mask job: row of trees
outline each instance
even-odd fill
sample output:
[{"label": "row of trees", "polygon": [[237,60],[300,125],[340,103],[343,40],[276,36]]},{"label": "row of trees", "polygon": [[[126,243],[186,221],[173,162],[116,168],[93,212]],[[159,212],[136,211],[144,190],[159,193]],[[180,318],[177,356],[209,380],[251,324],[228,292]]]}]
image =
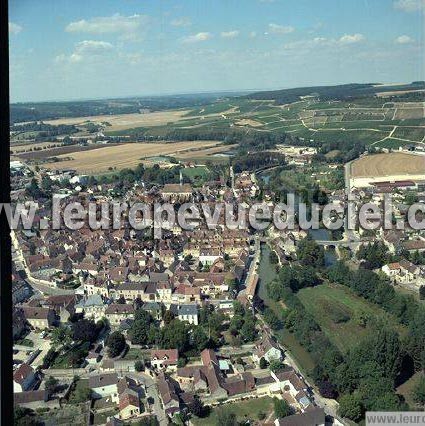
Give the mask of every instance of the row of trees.
[{"label": "row of trees", "polygon": [[253,171],[260,168],[284,165],[285,163],[285,159],[284,155],[274,152],[257,152],[238,156],[233,162],[233,168],[236,173],[239,173],[245,170]]},{"label": "row of trees", "polygon": [[135,313],[135,319],[129,331],[129,339],[133,344],[157,346],[164,349],[174,348],[178,349],[180,353],[186,353],[190,356],[192,352],[198,353],[207,347],[212,348],[217,347],[220,343],[223,326],[223,322],[225,318],[222,314],[212,311],[205,307],[201,309],[200,316],[200,323],[198,326],[190,325],[175,318],[173,314],[169,311],[165,311],[163,319],[165,324],[163,328],[159,328],[149,313],[142,309],[138,309]]},{"label": "row of trees", "polygon": [[[397,332],[386,326],[386,321],[376,324],[369,336],[347,355],[343,367],[339,366],[335,369],[326,369],[327,373],[334,371],[341,371],[337,382],[344,390],[345,395],[340,401],[341,414],[346,416],[356,421],[361,418],[365,410],[394,410],[407,409],[407,405],[394,392],[394,387],[405,380],[416,370],[425,369],[425,309],[415,301],[412,297],[397,293],[386,278],[367,270],[350,271],[344,263],[338,262],[329,270],[328,275],[330,280],[350,287],[355,293],[380,306],[387,312],[395,316],[408,330],[407,336],[401,340]],[[421,388],[415,393],[420,394]]]},{"label": "row of trees", "polygon": [[[396,293],[386,278],[366,269],[352,271],[342,262],[338,262],[326,272],[323,267],[323,260],[314,242],[303,240],[298,249],[298,257],[302,266],[283,266],[277,279],[268,285],[269,296],[274,300],[284,300],[286,307],[282,315],[283,324],[310,353],[316,364],[312,376],[324,397],[339,398],[341,415],[357,421],[362,418],[366,410],[399,410],[408,408],[403,399],[395,393],[395,387],[411,375],[414,369],[425,369],[425,309],[411,297]],[[321,282],[318,277],[326,277],[329,281],[348,286],[358,295],[380,306],[387,312],[395,316],[408,330],[407,336],[401,339],[396,330],[389,327],[386,319],[357,318],[358,324],[367,322],[370,330],[364,339],[346,354],[342,354],[329,340],[311,315],[307,312],[295,293],[306,286],[316,285]],[[420,399],[423,388],[418,385],[416,399]]]}]

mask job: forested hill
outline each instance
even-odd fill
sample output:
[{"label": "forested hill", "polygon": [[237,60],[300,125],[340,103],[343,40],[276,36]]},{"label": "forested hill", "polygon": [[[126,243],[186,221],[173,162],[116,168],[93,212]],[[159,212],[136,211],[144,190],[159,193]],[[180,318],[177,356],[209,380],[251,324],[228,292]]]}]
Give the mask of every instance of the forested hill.
[{"label": "forested hill", "polygon": [[65,101],[51,102],[42,102],[12,103],[10,109],[10,123],[26,122],[31,121],[47,120],[59,118],[122,114],[138,113],[142,110],[154,111],[171,109],[186,108],[207,104],[215,101],[224,95],[206,92],[205,94],[197,94],[158,96],[134,98],[108,99],[102,100]]},{"label": "forested hill", "polygon": [[425,81],[419,81],[408,84],[403,84],[395,86],[389,85],[377,85],[380,83],[352,84],[347,84],[332,86],[325,86],[305,87],[279,90],[258,92],[247,95],[245,98],[256,100],[274,100],[279,104],[284,104],[299,101],[301,97],[310,96],[315,96],[325,101],[330,100],[345,100],[368,96],[372,96],[377,93],[389,91],[394,92],[400,91],[417,90],[425,89]]}]

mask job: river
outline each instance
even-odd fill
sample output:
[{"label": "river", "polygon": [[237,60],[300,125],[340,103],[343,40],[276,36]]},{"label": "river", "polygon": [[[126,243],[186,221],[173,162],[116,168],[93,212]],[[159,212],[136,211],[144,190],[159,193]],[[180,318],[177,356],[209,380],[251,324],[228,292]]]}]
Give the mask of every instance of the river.
[{"label": "river", "polygon": [[[260,262],[258,270],[259,278],[259,282],[257,288],[257,293],[264,302],[266,306],[273,310],[281,320],[284,306],[281,302],[277,302],[269,298],[267,291],[267,284],[277,277],[276,265],[273,265],[270,261],[270,249],[268,245],[263,243],[261,246],[261,253]],[[290,333],[287,329],[283,328],[275,331],[273,333],[282,345],[288,349],[293,357],[297,362],[303,373],[308,375],[309,372],[314,368],[315,364],[310,354],[299,344],[294,335]]]},{"label": "river", "polygon": [[[322,228],[323,229],[312,230],[308,230],[308,234],[316,241],[329,241],[333,239],[330,231],[326,229]],[[325,251],[325,266],[328,267],[335,263],[337,259],[334,249],[330,249]],[[271,177],[271,173],[268,169],[264,171],[257,174],[263,181],[267,186]],[[295,201],[294,205],[295,207],[295,211],[298,212],[299,204],[299,196],[293,190],[295,197]]]}]

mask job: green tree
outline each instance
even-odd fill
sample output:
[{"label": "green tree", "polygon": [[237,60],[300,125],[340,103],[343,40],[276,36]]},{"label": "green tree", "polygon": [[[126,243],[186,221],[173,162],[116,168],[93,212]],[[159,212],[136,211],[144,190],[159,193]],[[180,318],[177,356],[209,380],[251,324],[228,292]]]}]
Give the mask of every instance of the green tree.
[{"label": "green tree", "polygon": [[323,247],[319,246],[311,237],[307,237],[299,242],[297,249],[297,258],[303,265],[308,266],[319,267],[323,267],[325,263],[324,251]]},{"label": "green tree", "polygon": [[144,365],[143,361],[139,360],[138,359],[135,363],[135,370],[138,372],[144,371]]},{"label": "green tree", "polygon": [[189,344],[188,332],[188,328],[185,323],[177,319],[173,319],[169,324],[164,326],[161,330],[160,344],[163,349],[176,348],[180,352],[184,352],[188,348]]},{"label": "green tree", "polygon": [[55,391],[59,383],[59,380],[52,376],[49,376],[47,380],[45,382],[45,388],[47,391],[49,395],[53,394]]},{"label": "green tree", "polygon": [[284,365],[281,361],[276,360],[272,360],[270,363],[269,367],[271,371],[276,372],[278,372],[284,369],[285,366]]},{"label": "green tree", "polygon": [[262,369],[266,369],[268,365],[268,364],[264,357],[261,357],[259,363],[260,368]]},{"label": "green tree", "polygon": [[34,416],[34,412],[30,409],[17,406],[14,410],[14,425],[19,426],[35,426],[39,424]]},{"label": "green tree", "polygon": [[69,399],[69,403],[74,404],[79,404],[83,402],[86,402],[91,400],[91,389],[85,386],[80,386],[82,387],[76,387],[73,392],[71,392]]},{"label": "green tree", "polygon": [[164,313],[163,320],[166,325],[170,324],[173,320],[174,318],[174,314],[169,310],[168,310]]},{"label": "green tree", "polygon": [[360,399],[357,395],[351,394],[347,394],[340,397],[339,402],[339,414],[343,417],[345,417],[357,422],[362,418],[363,414],[363,408]]},{"label": "green tree", "polygon": [[108,347],[108,355],[111,357],[115,357],[119,355],[125,348],[126,346],[126,342],[125,338],[123,334],[117,331],[116,331],[109,335],[109,336],[106,343]]},{"label": "green tree", "polygon": [[243,305],[239,301],[235,301],[233,302],[234,316],[238,316],[243,317],[245,314],[245,309]]},{"label": "green tree", "polygon": [[96,326],[93,320],[82,318],[72,324],[73,339],[77,341],[90,342],[94,342],[96,339],[100,330]]},{"label": "green tree", "polygon": [[203,404],[199,397],[196,394],[193,401],[188,407],[189,411],[196,416],[200,418],[202,418],[208,415],[208,410]]},{"label": "green tree", "polygon": [[51,334],[51,342],[53,347],[64,346],[66,346],[70,344],[72,340],[72,333],[71,329],[65,326],[61,325],[58,327],[54,328]]},{"label": "green tree", "polygon": [[245,342],[252,342],[256,339],[257,335],[257,334],[255,326],[255,319],[251,316],[247,317],[249,318],[245,317],[243,326],[242,327],[240,332],[241,336]]},{"label": "green tree", "polygon": [[201,326],[196,326],[198,327],[195,327],[192,333],[192,337],[193,345],[198,349],[196,350],[201,351],[204,349],[208,346],[209,339],[204,330]]},{"label": "green tree", "polygon": [[236,414],[226,409],[221,409],[217,411],[216,425],[219,426],[236,426],[238,425],[237,421]]},{"label": "green tree", "polygon": [[149,342],[149,336],[150,324],[142,320],[135,320],[132,324],[128,332],[128,336],[132,344],[145,345]]},{"label": "green tree", "polygon": [[285,417],[291,415],[293,411],[289,404],[288,404],[286,400],[283,399],[273,398],[274,411],[276,418],[280,419]]},{"label": "green tree", "polygon": [[266,322],[271,328],[271,329],[276,330],[280,328],[281,327],[281,323],[274,311],[269,308],[265,308],[263,315]]}]

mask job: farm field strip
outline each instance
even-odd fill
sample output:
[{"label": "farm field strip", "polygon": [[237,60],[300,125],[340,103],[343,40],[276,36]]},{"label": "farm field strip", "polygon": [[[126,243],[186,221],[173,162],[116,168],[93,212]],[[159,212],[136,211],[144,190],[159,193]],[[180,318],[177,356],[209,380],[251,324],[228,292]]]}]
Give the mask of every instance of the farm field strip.
[{"label": "farm field strip", "polygon": [[396,152],[388,154],[369,155],[358,159],[353,162],[351,168],[351,173],[352,177],[367,177],[371,176],[376,177],[382,177],[394,175],[408,175],[425,174],[425,155],[419,155]]},{"label": "farm field strip", "polygon": [[190,110],[171,110],[167,111],[153,112],[141,114],[134,113],[130,114],[102,115],[94,116],[66,118],[45,121],[45,123],[55,125],[66,124],[70,125],[75,124],[82,124],[89,121],[102,123],[107,122],[112,125],[107,130],[124,130],[144,126],[148,127],[162,125],[178,121]]},{"label": "farm field strip", "polygon": [[153,156],[159,156],[163,155],[172,156],[179,156],[182,158],[194,158],[198,156],[204,156],[226,150],[230,149],[230,146],[222,145],[217,141],[184,141],[186,142],[166,143],[129,143],[116,145],[112,147],[103,147],[98,149],[85,152],[75,152],[58,156],[58,158],[63,158],[64,161],[43,164],[46,168],[55,169],[71,168],[84,173],[97,173],[115,168],[119,169],[129,167],[133,167]]}]

